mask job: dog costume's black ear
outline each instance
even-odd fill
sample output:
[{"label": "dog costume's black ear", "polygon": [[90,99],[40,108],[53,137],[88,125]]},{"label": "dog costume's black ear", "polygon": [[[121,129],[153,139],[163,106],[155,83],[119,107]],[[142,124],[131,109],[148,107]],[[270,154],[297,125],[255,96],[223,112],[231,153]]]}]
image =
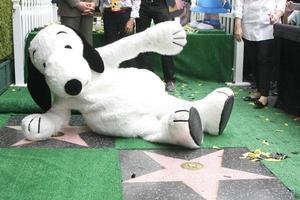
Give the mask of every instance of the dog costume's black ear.
[{"label": "dog costume's black ear", "polygon": [[28,67],[28,73],[27,86],[30,93],[33,99],[37,104],[44,112],[48,111],[51,107],[52,102],[50,89],[45,80],[45,78],[43,74],[42,74],[35,68],[28,55],[29,60]]},{"label": "dog costume's black ear", "polygon": [[70,28],[80,37],[83,43],[83,56],[87,61],[91,69],[95,71],[95,72],[102,73],[104,70],[104,64],[102,59],[98,51],[96,51],[96,49],[90,45],[88,41],[84,38],[80,32],[70,27],[68,28]]}]

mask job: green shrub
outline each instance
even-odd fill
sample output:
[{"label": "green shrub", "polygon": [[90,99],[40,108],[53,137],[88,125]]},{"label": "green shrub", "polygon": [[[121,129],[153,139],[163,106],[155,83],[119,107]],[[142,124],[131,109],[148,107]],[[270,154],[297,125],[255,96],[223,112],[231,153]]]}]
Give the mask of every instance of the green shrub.
[{"label": "green shrub", "polygon": [[0,0],[0,61],[5,59],[8,58],[12,58],[13,45],[13,41],[12,22],[12,1],[10,0]]}]

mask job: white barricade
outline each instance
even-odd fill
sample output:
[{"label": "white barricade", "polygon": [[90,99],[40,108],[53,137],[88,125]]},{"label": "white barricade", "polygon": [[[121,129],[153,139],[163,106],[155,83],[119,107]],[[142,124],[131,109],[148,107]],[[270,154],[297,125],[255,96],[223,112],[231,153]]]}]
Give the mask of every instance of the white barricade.
[{"label": "white barricade", "polygon": [[26,35],[34,29],[42,27],[52,22],[57,21],[56,5],[52,4],[50,0],[12,0],[13,4],[13,32],[14,54],[14,60],[15,82],[15,86],[22,86],[25,84],[24,73],[24,61],[25,43]]}]

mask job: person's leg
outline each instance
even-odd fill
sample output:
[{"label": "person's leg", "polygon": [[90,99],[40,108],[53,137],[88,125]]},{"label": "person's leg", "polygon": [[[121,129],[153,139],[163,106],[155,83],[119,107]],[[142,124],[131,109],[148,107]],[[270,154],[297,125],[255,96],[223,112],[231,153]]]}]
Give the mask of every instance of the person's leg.
[{"label": "person's leg", "polygon": [[104,34],[104,36],[105,44],[109,44],[117,40],[118,40],[118,32],[117,19],[117,15],[109,10],[110,9],[105,9],[103,15]]},{"label": "person's leg", "polygon": [[125,30],[126,25],[128,21],[130,18],[131,9],[128,9],[124,11],[120,13],[119,12],[118,22],[119,38],[120,39],[129,35],[131,35],[135,32],[129,33],[128,34]]},{"label": "person's leg", "polygon": [[272,70],[273,52],[273,44],[274,40],[265,40],[267,41],[262,41],[258,43],[258,60],[257,58],[258,63],[257,65],[258,69],[259,85],[257,86],[258,90],[261,94],[261,96],[259,100],[263,105],[267,105],[270,87],[270,79]]},{"label": "person's leg", "polygon": [[[257,42],[251,41],[244,39],[243,38],[244,44],[244,66],[246,66],[248,71],[251,71],[254,75],[255,83],[257,86],[258,82],[258,79],[256,71],[257,63]],[[248,96],[243,99],[246,101],[253,101],[257,100],[260,96],[260,93],[255,90],[254,92],[253,92]]]},{"label": "person's leg", "polygon": [[[136,19],[136,32],[138,33],[143,31],[149,27],[150,27],[151,23],[152,17],[151,9],[149,5],[146,5],[142,0],[142,3],[140,7],[139,16],[140,14],[139,18]],[[149,53],[142,53],[137,56],[136,61],[137,67],[143,69],[147,69],[151,71],[153,71],[153,65],[151,61],[151,54]]]},{"label": "person's leg", "polygon": [[80,16],[76,17],[71,17],[61,16],[61,24],[72,28],[78,31],[80,31],[80,18],[81,18]]},{"label": "person's leg", "polygon": [[149,5],[144,5],[146,4],[142,3],[139,12],[140,17],[136,19],[136,32],[138,33],[143,31],[149,27],[150,27],[152,18],[151,7],[150,9]]},{"label": "person's leg", "polygon": [[93,40],[92,36],[93,37],[92,33],[93,29],[93,16],[81,16],[80,29],[80,31],[84,38],[92,45],[93,45]]},{"label": "person's leg", "polygon": [[[175,67],[174,63],[173,56],[161,56],[163,72],[164,80],[166,83],[166,90],[171,92],[175,90]],[[168,10],[167,6],[161,5],[158,9],[158,10],[155,14],[153,19],[155,24],[166,21],[170,21]]]},{"label": "person's leg", "polygon": [[254,83],[255,83],[254,74],[254,69],[256,65],[256,58],[255,47],[254,43],[245,39],[243,39],[244,43],[244,48],[243,71],[243,79],[244,81],[248,81]]},{"label": "person's leg", "polygon": [[[127,36],[131,35],[135,32],[129,33],[128,34],[125,30],[126,25],[128,21],[130,18],[131,9],[128,9],[118,14],[118,23],[117,23],[119,35],[118,33],[118,39],[120,39]],[[121,63],[120,66],[120,67],[125,68],[132,67],[136,67],[136,62],[134,57],[133,59],[127,60]]]}]

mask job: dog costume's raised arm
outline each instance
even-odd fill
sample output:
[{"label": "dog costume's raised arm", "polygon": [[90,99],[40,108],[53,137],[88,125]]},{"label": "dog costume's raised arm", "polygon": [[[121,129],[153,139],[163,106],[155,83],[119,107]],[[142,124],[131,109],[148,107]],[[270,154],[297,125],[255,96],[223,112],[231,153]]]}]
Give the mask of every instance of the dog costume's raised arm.
[{"label": "dog costume's raised arm", "polygon": [[121,62],[131,59],[135,57],[140,53],[147,52],[155,52],[164,55],[175,55],[179,53],[183,48],[186,43],[186,33],[180,24],[176,22],[170,21],[166,22],[160,23],[155,26],[148,28],[146,31],[129,36],[115,42],[111,44],[96,49],[102,57],[104,64],[105,68],[117,68]]}]

